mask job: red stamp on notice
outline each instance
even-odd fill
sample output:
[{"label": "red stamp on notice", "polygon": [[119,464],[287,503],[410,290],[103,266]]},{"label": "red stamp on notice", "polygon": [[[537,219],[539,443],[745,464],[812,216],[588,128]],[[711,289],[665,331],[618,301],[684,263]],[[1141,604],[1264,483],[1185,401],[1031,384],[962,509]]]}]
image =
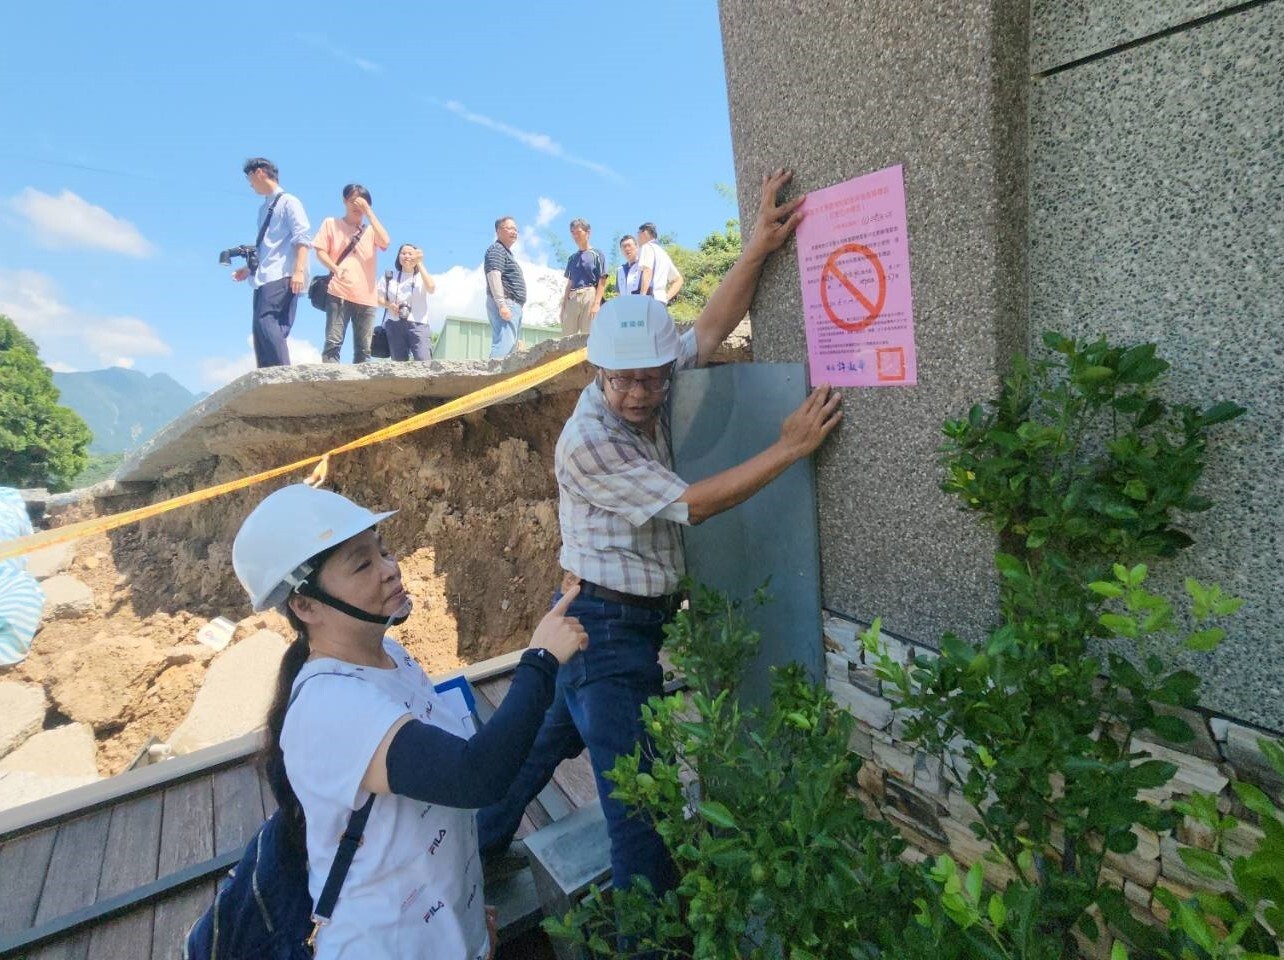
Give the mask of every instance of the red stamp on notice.
[{"label": "red stamp on notice", "polygon": [[906,377],[906,364],[904,348],[899,347],[882,348],[876,349],[876,367],[878,380],[885,382],[905,381]]}]

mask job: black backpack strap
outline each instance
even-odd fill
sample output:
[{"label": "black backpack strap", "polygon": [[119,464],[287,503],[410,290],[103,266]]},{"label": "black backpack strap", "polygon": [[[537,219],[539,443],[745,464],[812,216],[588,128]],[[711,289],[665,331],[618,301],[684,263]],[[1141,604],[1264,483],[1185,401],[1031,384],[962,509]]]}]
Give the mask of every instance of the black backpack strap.
[{"label": "black backpack strap", "polygon": [[285,194],[283,190],[275,196],[270,204],[266,215],[258,233],[255,245],[256,249],[262,244],[272,217],[275,208],[277,204]]},{"label": "black backpack strap", "polygon": [[320,897],[312,915],[313,928],[305,944],[315,951],[316,938],[321,928],[329,923],[333,910],[357,849],[361,843],[364,830],[376,796],[372,793],[366,803],[351,814],[346,828],[339,842],[338,851],[330,869]]}]

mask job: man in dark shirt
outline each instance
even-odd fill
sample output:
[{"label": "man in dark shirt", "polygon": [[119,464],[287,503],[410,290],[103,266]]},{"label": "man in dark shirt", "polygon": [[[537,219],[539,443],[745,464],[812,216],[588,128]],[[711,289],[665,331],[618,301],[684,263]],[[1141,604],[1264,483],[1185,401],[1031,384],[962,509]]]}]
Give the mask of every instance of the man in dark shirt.
[{"label": "man in dark shirt", "polygon": [[518,235],[515,219],[506,215],[495,221],[496,241],[487,249],[484,260],[484,270],[487,291],[486,308],[492,332],[490,359],[505,358],[513,351],[520,337],[523,306],[526,300],[526,286],[523,273],[511,251]]},{"label": "man in dark shirt", "polygon": [[570,223],[570,234],[578,249],[569,257],[565,271],[566,282],[561,305],[561,329],[563,335],[587,334],[601,304],[607,281],[606,262],[601,252],[589,246],[591,228],[587,221],[577,218]]}]

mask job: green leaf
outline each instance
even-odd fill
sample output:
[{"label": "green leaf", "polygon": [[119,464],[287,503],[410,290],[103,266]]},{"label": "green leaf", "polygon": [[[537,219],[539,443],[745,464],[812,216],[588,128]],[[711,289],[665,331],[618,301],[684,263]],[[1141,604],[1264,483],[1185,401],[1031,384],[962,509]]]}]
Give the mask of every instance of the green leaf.
[{"label": "green leaf", "polygon": [[1004,553],[996,553],[995,558],[995,566],[1003,577],[1011,579],[1017,579],[1026,577],[1025,565],[1017,557]]},{"label": "green leaf", "polygon": [[1147,500],[1148,492],[1145,482],[1138,478],[1133,478],[1126,483],[1123,490],[1124,494],[1131,499],[1139,501]]},{"label": "green leaf", "polygon": [[1258,738],[1257,743],[1264,756],[1277,773],[1284,777],[1284,746],[1278,741],[1267,738]]},{"label": "green leaf", "polygon": [[1087,383],[1094,383],[1103,381],[1109,379],[1114,376],[1114,372],[1111,368],[1103,366],[1089,366],[1079,371],[1075,380]]},{"label": "green leaf", "polygon": [[1124,615],[1109,613],[1100,614],[1099,623],[1114,635],[1131,638],[1135,638],[1138,633],[1138,627],[1135,619]]},{"label": "green leaf", "polygon": [[1178,717],[1165,714],[1158,714],[1145,726],[1155,731],[1163,739],[1176,743],[1183,743],[1191,741],[1194,735],[1188,723],[1184,720]]},{"label": "green leaf", "polygon": [[1236,794],[1248,809],[1260,816],[1267,817],[1273,817],[1279,812],[1266,793],[1254,785],[1243,781],[1232,781],[1232,787]]},{"label": "green leaf", "polygon": [[698,807],[698,811],[703,818],[716,826],[726,829],[737,829],[736,821],[730,810],[724,805],[716,801],[707,800],[701,802]]},{"label": "green leaf", "polygon": [[1105,581],[1095,581],[1088,584],[1089,590],[1101,596],[1109,598],[1116,598],[1121,597],[1124,593],[1124,588],[1116,583]]},{"label": "green leaf", "polygon": [[1201,418],[1205,426],[1209,426],[1228,421],[1236,418],[1246,413],[1247,409],[1233,402],[1225,401],[1213,406],[1204,411]]},{"label": "green leaf", "polygon": [[1121,941],[1116,939],[1113,944],[1111,949],[1110,960],[1129,960],[1129,953]]},{"label": "green leaf", "polygon": [[1226,635],[1226,631],[1221,628],[1210,628],[1193,633],[1187,638],[1185,645],[1188,649],[1198,652],[1209,652],[1217,648]]},{"label": "green leaf", "polygon": [[1041,531],[1037,531],[1029,534],[1026,540],[1026,548],[1033,550],[1041,547],[1048,541],[1048,536],[1046,532]]},{"label": "green leaf", "polygon": [[1224,881],[1227,877],[1227,869],[1223,859],[1210,851],[1191,847],[1181,847],[1178,852],[1181,859],[1192,872],[1205,879],[1216,881]]},{"label": "green leaf", "polygon": [[1178,769],[1176,765],[1170,762],[1153,760],[1145,760],[1131,768],[1130,779],[1140,789],[1153,789],[1163,786],[1176,774]]},{"label": "green leaf", "polygon": [[1007,908],[1001,896],[997,893],[991,895],[988,905],[988,915],[991,922],[996,930],[1002,930],[1006,921],[1007,913]]}]

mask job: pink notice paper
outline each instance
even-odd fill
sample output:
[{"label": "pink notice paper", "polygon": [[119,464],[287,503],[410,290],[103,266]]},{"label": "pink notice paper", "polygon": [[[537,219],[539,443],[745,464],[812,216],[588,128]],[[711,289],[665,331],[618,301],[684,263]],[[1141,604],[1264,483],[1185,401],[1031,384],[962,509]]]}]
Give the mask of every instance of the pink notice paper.
[{"label": "pink notice paper", "polygon": [[843,386],[913,385],[917,383],[903,169],[900,164],[807,194],[802,209],[806,215],[796,231],[811,382]]}]

